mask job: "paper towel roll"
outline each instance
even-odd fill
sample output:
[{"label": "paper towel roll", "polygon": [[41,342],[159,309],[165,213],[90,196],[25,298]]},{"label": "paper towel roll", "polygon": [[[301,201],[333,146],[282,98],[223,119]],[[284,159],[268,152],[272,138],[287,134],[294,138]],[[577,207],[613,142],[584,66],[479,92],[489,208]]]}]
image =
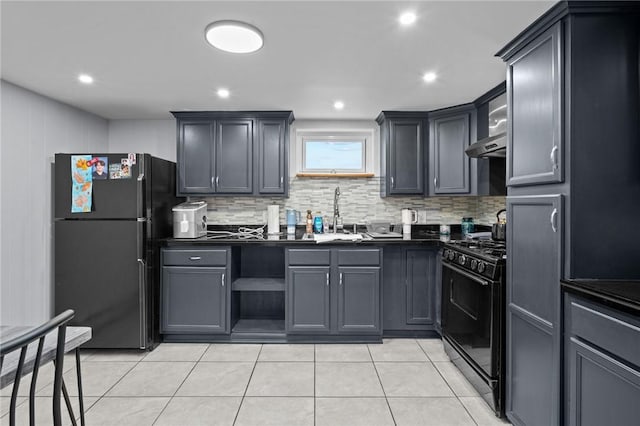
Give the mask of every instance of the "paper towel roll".
[{"label": "paper towel roll", "polygon": [[269,205],[267,213],[268,221],[267,219],[268,230],[268,234],[276,234],[280,232],[279,219],[279,205]]}]

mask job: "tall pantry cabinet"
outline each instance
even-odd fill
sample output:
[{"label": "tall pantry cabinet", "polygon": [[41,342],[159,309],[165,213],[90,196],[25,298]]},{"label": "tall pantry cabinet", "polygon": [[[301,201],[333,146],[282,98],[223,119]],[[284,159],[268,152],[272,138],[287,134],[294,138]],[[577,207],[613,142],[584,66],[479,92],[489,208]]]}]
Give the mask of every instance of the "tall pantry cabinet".
[{"label": "tall pantry cabinet", "polygon": [[508,133],[507,166],[507,286],[506,413],[514,425],[564,424],[562,378],[561,278],[638,278],[637,261],[640,251],[629,236],[628,224],[635,222],[640,205],[640,175],[637,171],[640,158],[640,115],[638,58],[640,34],[640,6],[631,2],[593,2],[563,1],[556,5],[496,54],[507,63]]}]

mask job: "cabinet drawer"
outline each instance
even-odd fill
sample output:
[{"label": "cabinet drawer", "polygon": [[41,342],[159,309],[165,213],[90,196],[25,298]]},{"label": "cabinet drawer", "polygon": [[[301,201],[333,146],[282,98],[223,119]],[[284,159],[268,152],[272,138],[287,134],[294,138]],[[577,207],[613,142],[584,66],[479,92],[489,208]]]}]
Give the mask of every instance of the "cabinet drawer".
[{"label": "cabinet drawer", "polygon": [[213,250],[191,249],[172,249],[163,251],[163,265],[166,266],[170,265],[189,266],[226,266],[227,260],[227,250],[221,249]]},{"label": "cabinet drawer", "polygon": [[380,263],[380,249],[338,249],[338,264],[342,266],[372,265],[377,267]]},{"label": "cabinet drawer", "polygon": [[306,249],[288,249],[288,265],[330,265],[330,250]]},{"label": "cabinet drawer", "polygon": [[576,298],[570,296],[569,300],[570,316],[570,333],[599,347],[610,353],[615,355],[626,361],[640,366],[640,320],[611,309]]}]

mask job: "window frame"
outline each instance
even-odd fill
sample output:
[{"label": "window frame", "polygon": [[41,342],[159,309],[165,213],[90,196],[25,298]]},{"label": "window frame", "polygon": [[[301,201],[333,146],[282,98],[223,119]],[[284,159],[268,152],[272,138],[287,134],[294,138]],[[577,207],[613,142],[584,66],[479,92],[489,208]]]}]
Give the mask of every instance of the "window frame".
[{"label": "window frame", "polygon": [[[312,177],[315,175],[320,176],[328,176],[335,175],[339,177],[372,177],[376,175],[373,171],[375,167],[374,158],[376,131],[374,128],[359,127],[355,128],[344,128],[338,127],[302,128],[295,129],[295,143],[292,152],[292,160],[295,156],[295,166],[292,165],[292,171],[293,175]],[[303,141],[312,139],[317,140],[326,140],[363,141],[363,168],[361,171],[333,169],[322,171],[315,169],[306,169],[305,158],[305,150]]]},{"label": "window frame", "polygon": [[[321,136],[306,135],[301,138],[302,161],[300,171],[303,173],[325,173],[348,174],[358,174],[365,173],[367,168],[366,160],[367,144],[367,138],[362,135],[350,135],[346,136],[340,135],[319,135]],[[322,169],[318,168],[309,168],[306,163],[307,159],[307,142],[342,142],[359,143],[361,146],[361,153],[360,157],[361,167],[360,169],[329,168]]]}]

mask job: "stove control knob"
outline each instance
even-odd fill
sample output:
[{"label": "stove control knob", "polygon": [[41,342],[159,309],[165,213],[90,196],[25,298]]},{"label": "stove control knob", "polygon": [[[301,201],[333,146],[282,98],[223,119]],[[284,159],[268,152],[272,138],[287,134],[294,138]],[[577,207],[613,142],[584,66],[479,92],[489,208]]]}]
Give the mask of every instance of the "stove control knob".
[{"label": "stove control knob", "polygon": [[471,270],[475,270],[478,264],[478,261],[474,259],[472,259],[470,263]]},{"label": "stove control knob", "polygon": [[454,260],[455,256],[455,253],[451,250],[449,250],[448,256],[450,260]]},{"label": "stove control knob", "polygon": [[460,255],[459,259],[458,257],[458,262],[460,265],[464,265],[466,261],[466,257],[464,255]]},{"label": "stove control knob", "polygon": [[483,273],[485,271],[486,267],[486,263],[482,262],[479,262],[477,266],[477,268],[478,272]]}]

